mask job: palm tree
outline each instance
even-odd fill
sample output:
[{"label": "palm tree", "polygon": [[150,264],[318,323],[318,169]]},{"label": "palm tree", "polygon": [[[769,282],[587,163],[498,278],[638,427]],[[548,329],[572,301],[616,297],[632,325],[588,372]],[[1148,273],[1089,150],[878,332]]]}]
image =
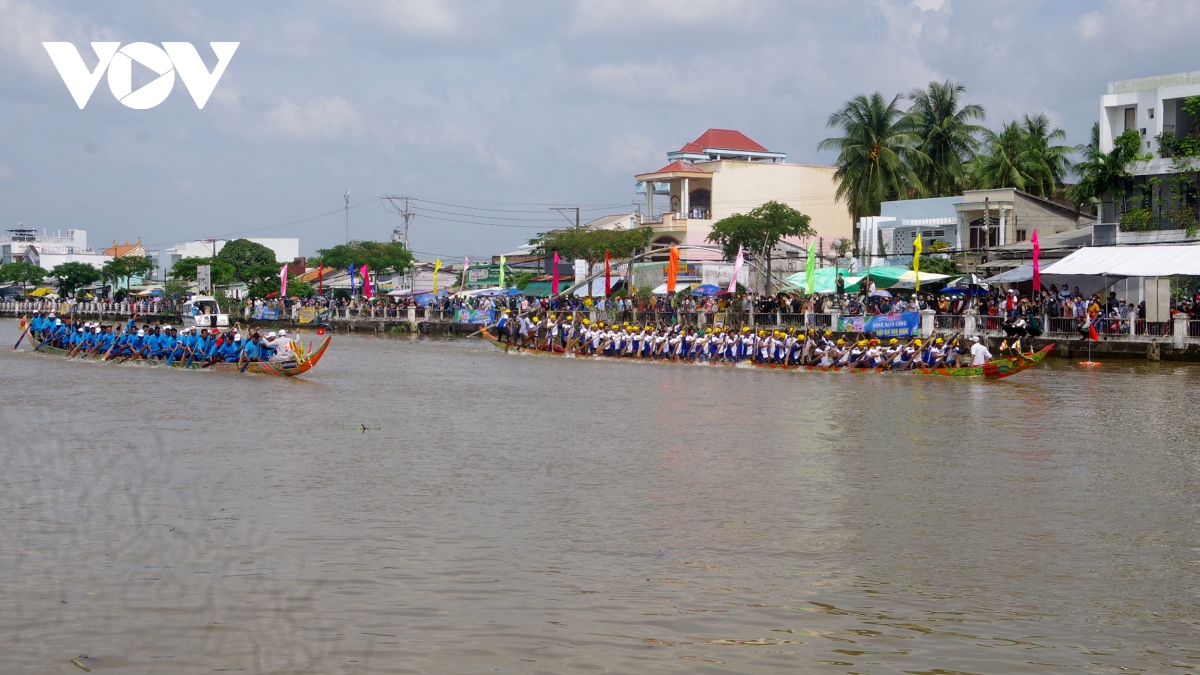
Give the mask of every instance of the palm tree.
[{"label": "palm tree", "polygon": [[1026,133],[1017,121],[1013,121],[1004,125],[999,135],[990,129],[983,130],[983,151],[978,154],[968,167],[972,184],[976,189],[1012,188],[1040,195],[1041,186],[1053,180],[1050,170],[1043,162],[1040,154],[1030,147]]},{"label": "palm tree", "polygon": [[972,124],[970,120],[984,120],[985,109],[977,104],[961,105],[965,87],[947,79],[944,83],[930,82],[926,89],[916,88],[909,92],[908,97],[913,103],[909,113],[914,117],[917,134],[921,137],[920,149],[930,160],[919,173],[926,191],[932,196],[948,196],[958,193],[965,184],[964,163],[972,159],[978,146],[977,136],[985,131],[984,127]]},{"label": "palm tree", "polygon": [[862,217],[879,215],[881,203],[886,200],[907,198],[910,190],[921,191],[921,181],[913,167],[923,168],[929,159],[919,149],[920,139],[913,119],[898,107],[899,94],[889,102],[878,91],[868,96],[858,95],[829,117],[826,126],[841,128],[843,136],[822,140],[818,146],[819,150],[833,149],[839,152],[835,177],[838,182],[836,198],[846,203],[852,220],[856,222]]},{"label": "palm tree", "polygon": [[1076,149],[1066,145],[1052,145],[1056,141],[1065,141],[1067,134],[1060,128],[1050,129],[1050,123],[1046,115],[1041,113],[1032,117],[1026,114],[1022,123],[1022,129],[1026,135],[1026,142],[1031,151],[1035,152],[1047,169],[1051,180],[1041,185],[1039,190],[1032,193],[1047,197],[1053,196],[1060,190],[1064,180],[1069,173],[1072,165],[1069,155]]},{"label": "palm tree", "polygon": [[1085,159],[1074,167],[1081,178],[1071,191],[1071,197],[1077,204],[1101,202],[1100,223],[1116,223],[1114,197],[1123,193],[1125,184],[1132,176],[1127,166],[1132,162],[1144,158],[1139,155],[1141,141],[1137,131],[1131,129],[1114,139],[1113,151],[1106,153],[1099,150],[1099,123],[1093,126],[1092,143],[1082,149]]}]

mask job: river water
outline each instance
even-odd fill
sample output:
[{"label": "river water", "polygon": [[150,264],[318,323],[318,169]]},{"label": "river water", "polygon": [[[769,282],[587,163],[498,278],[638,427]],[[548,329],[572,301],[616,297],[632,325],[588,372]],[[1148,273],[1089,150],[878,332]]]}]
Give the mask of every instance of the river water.
[{"label": "river water", "polygon": [[[1196,441],[1199,367],[1128,362],[1087,371],[1058,360],[999,383],[910,376],[822,374],[506,355],[478,340],[440,341],[338,336],[320,366],[304,380],[101,364],[0,349],[0,593],[0,673],[72,673],[77,658],[95,673],[890,673],[1183,673],[1200,671],[1200,445]],[[15,322],[4,321],[0,333],[16,337]]]}]

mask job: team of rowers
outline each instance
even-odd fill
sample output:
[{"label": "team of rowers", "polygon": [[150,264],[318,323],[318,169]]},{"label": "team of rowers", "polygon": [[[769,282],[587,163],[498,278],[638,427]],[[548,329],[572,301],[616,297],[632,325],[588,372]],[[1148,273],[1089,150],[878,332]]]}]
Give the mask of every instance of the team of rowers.
[{"label": "team of rowers", "polygon": [[100,356],[107,360],[116,358],[192,363],[213,363],[284,362],[296,360],[297,347],[285,330],[265,333],[249,328],[245,337],[238,326],[222,331],[190,327],[179,329],[163,324],[137,326],[135,317],[130,317],[120,331],[115,325],[96,322],[76,322],[70,317],[58,318],[51,312],[44,316],[39,311],[30,320],[28,330],[33,337],[44,344],[66,350],[73,356],[79,354]]},{"label": "team of rowers", "polygon": [[935,368],[986,364],[993,356],[975,337],[969,348],[960,347],[957,335],[948,342],[940,336],[927,341],[916,338],[903,342],[897,338],[884,339],[870,336],[853,339],[837,338],[828,330],[819,335],[817,329],[755,330],[749,327],[707,329],[676,324],[665,326],[639,326],[623,323],[592,322],[572,314],[561,318],[549,313],[544,321],[537,315],[517,316],[506,311],[494,327],[501,341],[512,346],[545,351],[556,350],[583,355],[702,362],[734,363],[744,361],[764,364],[889,369]]}]

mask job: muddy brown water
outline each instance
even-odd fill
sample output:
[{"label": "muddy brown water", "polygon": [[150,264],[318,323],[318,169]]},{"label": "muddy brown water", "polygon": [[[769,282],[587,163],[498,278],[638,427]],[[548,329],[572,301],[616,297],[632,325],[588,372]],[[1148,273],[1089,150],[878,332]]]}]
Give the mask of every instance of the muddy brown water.
[{"label": "muddy brown water", "polygon": [[[913,376],[821,374],[505,355],[479,340],[435,341],[337,336],[320,366],[305,380],[93,364],[0,348],[0,673],[72,673],[77,658],[95,673],[1039,673],[1196,672],[1200,667],[1200,458],[1197,366],[1120,364],[1087,371],[1053,359],[1004,383]],[[15,340],[15,322],[0,327]]]}]

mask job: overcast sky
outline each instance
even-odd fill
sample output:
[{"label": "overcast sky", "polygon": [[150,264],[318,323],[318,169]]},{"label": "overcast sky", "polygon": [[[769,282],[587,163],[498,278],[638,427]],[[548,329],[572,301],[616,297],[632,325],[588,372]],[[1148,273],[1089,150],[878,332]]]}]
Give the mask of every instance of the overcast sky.
[{"label": "overcast sky", "polygon": [[[815,151],[830,113],[851,96],[879,90],[890,96],[947,77],[962,83],[995,127],[1026,112],[1045,112],[1074,145],[1085,141],[1107,81],[1200,69],[1200,3],[1181,0],[1064,1],[853,0],[591,0],[580,2],[409,0],[368,2],[77,2],[0,0],[0,227],[85,228],[94,247],[138,236],[151,246],[207,236],[299,236],[303,254],[344,240],[342,213],[313,218],[342,208],[344,189],[351,191],[350,236],[385,240],[400,219],[380,206],[379,194],[404,194],[454,206],[426,203],[412,225],[412,247],[424,256],[482,256],[509,250],[558,219],[545,205],[583,203],[587,220],[635,201],[633,174],[659,168],[672,151],[711,127],[738,129],[793,162],[828,164],[835,157]],[[199,111],[179,80],[167,101],[150,110],[132,110],[117,102],[103,79],[83,111],[75,105],[41,42],[72,41],[93,67],[92,41],[193,42],[210,68],[216,63],[208,41],[241,42],[207,106]]]}]

